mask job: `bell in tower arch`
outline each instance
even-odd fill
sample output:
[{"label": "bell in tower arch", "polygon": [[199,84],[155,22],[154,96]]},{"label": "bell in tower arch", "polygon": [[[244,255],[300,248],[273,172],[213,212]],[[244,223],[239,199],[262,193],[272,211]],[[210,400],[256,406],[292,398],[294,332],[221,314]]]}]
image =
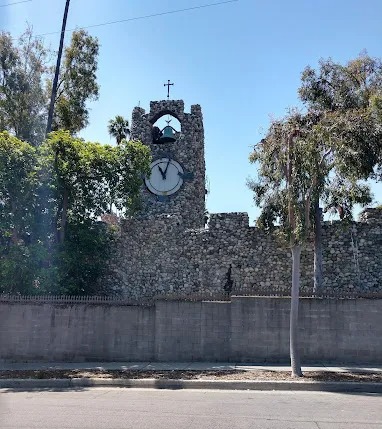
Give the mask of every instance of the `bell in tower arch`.
[{"label": "bell in tower arch", "polygon": [[162,134],[159,139],[158,143],[162,144],[163,143],[172,143],[176,141],[176,137],[175,130],[169,125],[167,125],[161,132]]},{"label": "bell in tower arch", "polygon": [[[162,124],[161,126],[158,119],[156,123],[155,123],[152,129],[152,140],[154,144],[159,144],[172,143],[176,142],[179,137],[180,133],[177,129],[173,127],[170,123],[174,118],[170,118],[170,114],[166,121],[166,125]],[[180,122],[175,117],[175,119],[180,127]]]}]

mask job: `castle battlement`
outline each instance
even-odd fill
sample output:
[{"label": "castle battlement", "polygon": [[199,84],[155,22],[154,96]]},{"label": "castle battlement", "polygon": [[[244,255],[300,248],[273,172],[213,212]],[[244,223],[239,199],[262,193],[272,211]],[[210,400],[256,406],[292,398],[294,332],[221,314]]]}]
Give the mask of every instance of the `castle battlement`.
[{"label": "castle battlement", "polygon": [[382,208],[377,207],[379,208],[367,208],[362,211],[359,216],[359,222],[361,222],[371,224],[382,224]]},{"label": "castle battlement", "polygon": [[249,220],[248,213],[242,212],[233,212],[229,213],[214,213],[210,214],[210,218],[208,224],[209,230],[220,229],[244,229],[249,227]]},{"label": "castle battlement", "polygon": [[[196,292],[211,294],[231,292],[238,290],[287,290],[291,282],[291,250],[276,237],[254,226],[249,226],[248,213],[211,213],[206,228],[205,223],[205,172],[203,120],[200,105],[192,105],[189,113],[185,113],[183,100],[151,101],[149,113],[139,106],[133,110],[131,136],[149,146],[153,156],[150,177],[142,188],[143,211],[135,217],[122,222],[121,235],[113,264],[115,275],[114,283],[126,297],[137,300],[167,293],[192,294]],[[323,252],[323,290],[339,293],[353,292],[359,290],[367,293],[382,290],[382,253],[380,249],[382,241],[382,209],[365,209],[358,222],[323,222],[322,234]],[[303,291],[313,291],[313,242],[309,242],[304,248],[301,260],[301,287]],[[181,122],[181,130],[169,131],[170,139],[162,139],[166,127],[162,130],[155,127],[159,118],[168,113]]]}]

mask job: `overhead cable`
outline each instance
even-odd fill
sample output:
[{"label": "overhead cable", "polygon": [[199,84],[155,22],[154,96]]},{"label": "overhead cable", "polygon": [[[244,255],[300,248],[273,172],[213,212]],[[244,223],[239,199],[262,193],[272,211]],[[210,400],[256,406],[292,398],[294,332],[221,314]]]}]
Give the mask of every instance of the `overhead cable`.
[{"label": "overhead cable", "polygon": [[[220,2],[201,5],[187,8],[175,10],[158,13],[147,15],[119,20],[106,22],[87,26],[79,27],[81,29],[86,29],[98,27],[115,24],[122,23],[150,18],[171,14],[179,13],[193,10],[211,7],[231,3],[240,1],[238,0],[227,0],[225,1],[220,1]],[[56,31],[52,32],[37,35],[41,37],[60,33],[60,31]],[[65,30],[68,31],[73,31],[76,29]]]},{"label": "overhead cable", "polygon": [[15,5],[22,3],[30,2],[33,0],[22,0],[20,1],[19,1],[11,3],[4,4],[0,4],[0,7],[3,7]]}]

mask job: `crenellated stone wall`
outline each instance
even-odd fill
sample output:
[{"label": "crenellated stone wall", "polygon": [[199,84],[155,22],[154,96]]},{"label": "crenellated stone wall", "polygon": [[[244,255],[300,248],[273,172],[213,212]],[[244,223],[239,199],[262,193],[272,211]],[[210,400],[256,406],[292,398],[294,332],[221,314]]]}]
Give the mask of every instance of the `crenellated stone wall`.
[{"label": "crenellated stone wall", "polygon": [[[291,258],[289,249],[274,236],[268,235],[256,227],[250,227],[247,213],[234,213],[212,214],[205,227],[205,173],[203,120],[200,105],[192,105],[190,113],[184,112],[184,102],[180,100],[151,101],[149,113],[140,107],[135,108],[132,115],[131,138],[140,140],[151,148],[154,160],[165,158],[177,161],[189,178],[177,192],[171,195],[154,195],[146,187],[142,187],[143,210],[134,218],[123,221],[113,263],[113,276],[109,279],[114,290],[128,298],[139,300],[167,294],[180,297],[197,293],[216,295],[220,293],[249,293],[269,294],[288,291],[291,281]],[[361,216],[361,222],[349,224],[338,222],[323,224],[323,259],[324,293],[350,294],[354,292],[368,293],[382,290],[382,210],[369,209]],[[157,120],[168,113],[180,121],[181,129],[174,143],[158,144],[157,140],[153,140],[153,128]],[[310,242],[302,254],[301,274],[301,292],[307,294],[312,293],[313,284],[313,246]]]},{"label": "crenellated stone wall", "polygon": [[[266,294],[289,289],[291,280],[291,257],[289,249],[278,240],[276,236],[268,235],[256,227],[249,227],[247,213],[226,213],[222,214],[211,214],[208,227],[191,230],[184,225],[182,215],[178,214],[153,216],[148,219],[130,219],[123,222],[117,255],[114,264],[115,280],[124,296],[135,299],[165,294],[178,294],[182,296],[199,292],[215,294],[224,292],[233,293],[242,291]],[[355,222],[349,225],[339,222],[323,222],[323,263],[324,293],[334,293],[371,292],[382,291],[382,211],[370,210],[362,216],[362,222]],[[302,253],[301,278],[301,291],[308,294],[312,292],[313,282],[313,246],[310,242]]]}]

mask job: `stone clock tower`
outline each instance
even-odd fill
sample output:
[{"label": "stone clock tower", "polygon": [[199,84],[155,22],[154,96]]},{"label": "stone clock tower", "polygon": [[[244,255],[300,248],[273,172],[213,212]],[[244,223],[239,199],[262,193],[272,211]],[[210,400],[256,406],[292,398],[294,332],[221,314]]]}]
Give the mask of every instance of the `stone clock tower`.
[{"label": "stone clock tower", "polygon": [[[200,105],[192,105],[190,113],[184,113],[184,102],[180,100],[151,101],[149,114],[139,107],[134,108],[132,115],[131,134],[131,139],[136,139],[149,146],[152,152],[153,159],[150,176],[146,178],[142,193],[143,207],[140,218],[151,218],[161,214],[176,215],[182,217],[182,224],[188,228],[204,228],[205,196],[204,128]],[[164,115],[170,115],[180,122],[181,127],[180,131],[174,131],[170,125],[161,130],[154,124]]]}]

